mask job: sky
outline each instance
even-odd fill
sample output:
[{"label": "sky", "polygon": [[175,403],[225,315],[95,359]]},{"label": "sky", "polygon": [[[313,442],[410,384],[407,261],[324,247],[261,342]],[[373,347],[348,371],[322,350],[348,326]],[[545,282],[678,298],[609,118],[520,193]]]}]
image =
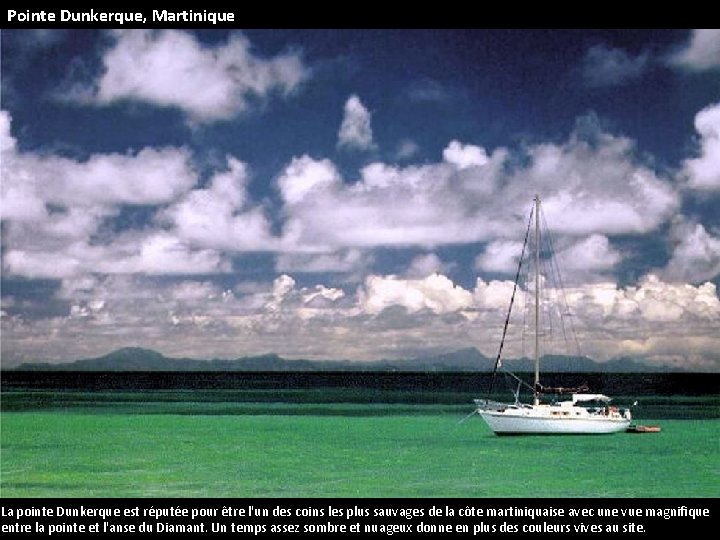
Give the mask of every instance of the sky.
[{"label": "sky", "polygon": [[[60,362],[103,355],[123,346],[144,346],[174,357],[231,358],[274,352],[288,358],[372,360],[418,357],[474,346],[489,357],[496,354],[533,196],[541,197],[583,353],[601,362],[626,356],[651,365],[719,372],[720,366],[720,30],[158,30],[14,30],[1,33],[2,365],[7,368],[28,361]],[[523,355],[520,344],[509,342],[508,355]]]}]

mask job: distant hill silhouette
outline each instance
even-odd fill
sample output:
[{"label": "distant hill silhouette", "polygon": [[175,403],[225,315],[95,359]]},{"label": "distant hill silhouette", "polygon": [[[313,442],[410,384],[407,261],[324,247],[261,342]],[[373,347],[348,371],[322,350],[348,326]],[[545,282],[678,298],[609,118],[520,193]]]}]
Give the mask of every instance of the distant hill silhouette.
[{"label": "distant hill silhouette", "polygon": [[[232,359],[214,359],[206,360],[186,358],[170,358],[152,350],[136,347],[126,347],[100,357],[61,363],[25,363],[17,367],[15,371],[392,371],[429,372],[438,371],[475,372],[492,371],[495,360],[482,355],[476,348],[467,348],[433,356],[396,360],[363,361],[335,360],[322,361],[298,359],[294,360],[285,359],[275,354],[270,354]],[[600,363],[586,357],[546,356],[541,359],[543,372],[646,372],[669,371],[644,364],[629,358],[622,358]],[[532,361],[526,358],[503,360],[505,366],[512,371],[528,372],[533,370]]]}]

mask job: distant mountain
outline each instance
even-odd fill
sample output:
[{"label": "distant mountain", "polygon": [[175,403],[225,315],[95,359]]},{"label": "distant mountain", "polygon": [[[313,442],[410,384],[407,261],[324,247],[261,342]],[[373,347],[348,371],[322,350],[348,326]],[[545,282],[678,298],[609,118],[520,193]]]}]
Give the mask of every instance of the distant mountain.
[{"label": "distant mountain", "polygon": [[274,354],[243,358],[234,360],[223,360],[219,359],[207,360],[184,358],[170,358],[152,350],[136,347],[126,347],[97,358],[84,359],[62,364],[48,363],[24,363],[15,369],[19,371],[180,371],[283,371],[296,370],[300,371],[318,369],[313,362],[302,360],[285,360]]},{"label": "distant mountain", "polygon": [[333,370],[342,371],[472,371],[492,369],[491,362],[475,349],[466,349],[436,357],[402,360],[383,360],[371,362],[355,362],[346,360],[330,361],[318,361],[299,359],[291,360],[272,354],[234,359],[220,359],[204,360],[184,358],[169,358],[155,351],[136,347],[126,347],[97,358],[79,360],[60,364],[52,363],[24,363],[15,369],[19,371],[329,371]]},{"label": "distant mountain", "polygon": [[[299,359],[293,360],[285,359],[275,354],[228,359],[203,360],[186,358],[169,358],[155,351],[137,347],[126,347],[97,358],[84,359],[66,363],[23,363],[15,371],[406,371],[423,372],[446,371],[471,371],[475,372],[492,371],[495,360],[482,355],[475,347],[432,356],[409,359],[362,362],[345,360],[321,361]],[[629,358],[616,359],[601,364],[586,357],[578,358],[566,356],[547,356],[542,359],[542,372],[640,372],[669,371],[665,368],[661,369],[646,365]],[[529,372],[533,370],[532,361],[526,358],[503,360],[505,367],[515,372]]]},{"label": "distant mountain", "polygon": [[646,365],[631,358],[624,357],[613,359],[605,363],[606,368],[604,369],[608,372],[624,373],[633,372],[650,372],[687,371],[677,368],[672,368],[665,366],[661,368]]}]

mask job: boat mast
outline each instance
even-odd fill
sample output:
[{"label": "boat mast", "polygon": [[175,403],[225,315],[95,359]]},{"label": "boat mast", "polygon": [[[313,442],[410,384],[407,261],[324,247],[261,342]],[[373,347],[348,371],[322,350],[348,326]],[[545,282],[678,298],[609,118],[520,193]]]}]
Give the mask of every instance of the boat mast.
[{"label": "boat mast", "polygon": [[536,194],[534,199],[535,203],[535,315],[535,335],[534,358],[534,366],[535,370],[534,377],[534,405],[539,405],[539,390],[540,386],[539,375],[539,335],[540,331],[539,300],[539,293],[540,271],[539,265],[540,257],[540,237],[539,222],[540,198]]}]

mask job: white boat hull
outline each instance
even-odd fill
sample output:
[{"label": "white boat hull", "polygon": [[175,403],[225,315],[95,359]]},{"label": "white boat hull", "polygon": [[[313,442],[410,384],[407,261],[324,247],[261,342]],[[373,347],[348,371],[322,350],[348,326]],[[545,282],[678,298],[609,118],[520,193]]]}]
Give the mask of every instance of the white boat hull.
[{"label": "white boat hull", "polygon": [[629,413],[623,416],[619,413],[603,414],[590,413],[584,407],[565,407],[561,408],[546,405],[520,407],[501,410],[484,409],[480,406],[477,411],[495,434],[502,435],[516,435],[586,434],[607,434],[626,431],[631,421]]}]

